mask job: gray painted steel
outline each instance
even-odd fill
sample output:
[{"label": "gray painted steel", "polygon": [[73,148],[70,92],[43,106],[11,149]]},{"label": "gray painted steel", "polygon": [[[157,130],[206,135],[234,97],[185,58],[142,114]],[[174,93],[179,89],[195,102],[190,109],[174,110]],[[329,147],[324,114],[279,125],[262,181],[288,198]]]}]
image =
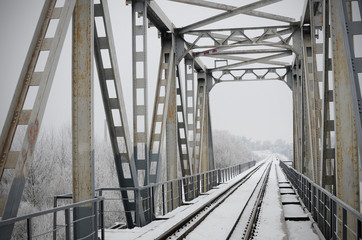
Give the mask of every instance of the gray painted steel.
[{"label": "gray painted steel", "polygon": [[[73,203],[94,199],[94,153],[93,110],[93,68],[94,46],[94,7],[93,0],[77,0],[75,6],[73,14],[72,56],[72,152],[73,186]],[[86,205],[77,207],[73,210],[73,216],[74,228],[73,233],[74,239],[80,239],[82,238],[91,239],[95,237],[89,237],[95,230],[92,216],[93,214],[93,205],[90,203]]]},{"label": "gray painted steel", "polygon": [[[358,170],[361,163],[362,139],[362,123],[361,96],[358,74],[362,73],[362,62],[356,51],[355,35],[362,35],[362,20],[351,14],[350,1],[324,0],[307,0],[301,21],[271,13],[264,12],[257,9],[281,1],[275,0],[256,1],[241,7],[201,0],[171,0],[176,2],[225,11],[181,28],[175,26],[155,1],[137,0],[127,0],[132,16],[133,130],[133,143],[130,134],[126,112],[107,2],[103,0],[94,5],[94,17],[100,18],[107,36],[98,36],[97,32],[83,35],[88,44],[81,50],[82,44],[73,43],[74,70],[77,56],[89,62],[94,51],[102,94],[120,188],[132,188],[134,197],[130,202],[131,194],[121,191],[128,227],[143,226],[154,219],[154,208],[161,199],[157,199],[159,188],[150,184],[157,184],[161,175],[162,163],[161,159],[162,149],[166,146],[166,160],[170,180],[178,177],[177,167],[179,158],[182,177],[215,168],[213,152],[212,130],[209,94],[215,84],[226,82],[271,80],[284,81],[292,91],[294,147],[294,165],[296,169],[358,209],[359,205],[359,181]],[[31,159],[37,136],[65,35],[74,8],[75,0],[66,0],[63,8],[54,8],[55,0],[46,0],[41,14],[0,139],[0,179],[5,169],[15,168],[16,174],[8,198],[3,195],[0,204],[6,202],[3,219],[16,216],[27,174],[27,167]],[[160,33],[162,46],[153,115],[150,132],[148,128],[148,92],[147,29],[150,25],[157,28]],[[74,98],[74,132],[80,134],[84,130],[85,141],[80,140],[81,135],[75,134],[73,144],[75,159],[79,158],[77,148],[82,141],[89,147],[86,152],[89,167],[92,163],[92,140],[91,89],[83,103]],[[283,22],[273,26],[220,28],[204,28],[209,24],[217,22],[241,14]],[[162,185],[162,189],[172,189],[170,209],[182,204],[181,199],[175,200],[182,190],[189,193],[186,199],[192,199],[199,188],[202,181],[211,177],[210,173],[198,177],[199,182],[184,178],[166,185]],[[22,125],[28,126],[21,152],[10,151],[16,128]],[[22,110],[28,88],[39,87],[37,99],[32,110]],[[44,72],[34,72],[38,54],[43,51],[50,51]],[[54,39],[45,39],[45,34],[50,19],[60,19]],[[75,176],[76,188],[86,183],[92,188],[92,172],[91,167],[85,172],[88,178]],[[108,51],[111,68],[104,68],[102,51]],[[107,82],[115,86],[116,98],[110,98]],[[83,120],[76,114],[80,107],[89,110]],[[93,29],[94,20],[93,16],[83,23]],[[213,67],[202,62],[206,58],[215,62]],[[355,10],[361,14],[362,4],[359,0]],[[75,94],[87,88],[73,86]],[[185,73],[178,71],[182,60],[185,67]],[[93,209],[89,208],[78,214],[91,214]],[[74,197],[77,202],[82,194],[74,192]],[[194,89],[194,74],[197,74],[197,88]],[[86,73],[92,78],[92,69],[85,69]],[[284,61],[287,56],[293,58],[292,62]],[[9,237],[13,227],[6,229]],[[74,172],[79,173],[75,160]],[[121,118],[121,123],[116,122],[114,117]],[[322,71],[318,70],[317,65],[322,65]],[[85,8],[92,11],[93,5]],[[318,53],[323,56],[320,63]],[[316,40],[322,34],[322,41]],[[92,192],[87,198],[93,198]],[[352,187],[343,188],[344,184]],[[203,186],[209,188],[213,185]]]}]

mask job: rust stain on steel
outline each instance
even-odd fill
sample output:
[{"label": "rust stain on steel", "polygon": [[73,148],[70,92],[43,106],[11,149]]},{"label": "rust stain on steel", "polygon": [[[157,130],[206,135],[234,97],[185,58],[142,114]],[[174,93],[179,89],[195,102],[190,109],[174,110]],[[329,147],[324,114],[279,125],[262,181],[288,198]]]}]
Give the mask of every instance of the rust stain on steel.
[{"label": "rust stain on steel", "polygon": [[28,134],[28,138],[30,150],[30,154],[33,154],[33,152],[35,145],[39,130],[39,123],[37,119],[36,122],[34,124],[30,125]]},{"label": "rust stain on steel", "polygon": [[38,58],[39,52],[40,54],[41,45],[45,36],[53,11],[54,7],[56,3],[56,0],[53,0],[49,5],[49,7],[44,18],[44,22],[38,34],[35,46],[32,52],[30,60],[25,60],[29,62],[26,73],[23,80],[21,79],[18,81],[23,81],[21,90],[20,90],[17,101],[9,128],[6,134],[6,138],[3,146],[1,150],[0,167],[0,179],[2,178],[3,170],[6,163],[7,158],[19,120],[20,113],[23,107],[24,102],[27,95],[28,90],[31,80]]}]

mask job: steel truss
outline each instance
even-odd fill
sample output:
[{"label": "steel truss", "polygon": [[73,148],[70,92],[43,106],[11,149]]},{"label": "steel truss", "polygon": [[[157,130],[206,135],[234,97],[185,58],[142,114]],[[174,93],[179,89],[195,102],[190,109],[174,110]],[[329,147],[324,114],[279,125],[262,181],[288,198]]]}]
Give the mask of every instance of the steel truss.
[{"label": "steel truss", "polygon": [[327,189],[343,201],[359,211],[360,207],[359,180],[359,166],[362,160],[360,155],[362,139],[360,102],[361,96],[358,74],[361,70],[361,61],[357,54],[357,40],[355,36],[361,34],[362,24],[360,17],[362,1],[310,0],[306,4],[304,17],[300,25],[300,32],[294,35],[293,42],[294,48],[298,52],[292,68],[293,76],[294,130],[295,168],[307,176],[316,183]]},{"label": "steel truss", "polygon": [[[171,0],[176,2],[220,10],[224,12],[178,29],[168,18],[155,1],[137,0],[127,0],[126,4],[131,4],[132,20],[133,124],[133,142],[128,124],[111,25],[107,0],[102,0],[91,7],[95,22],[94,27],[94,48],[90,47],[88,54],[94,54],[120,188],[135,189],[158,182],[161,174],[161,157],[166,150],[167,180],[177,178],[179,174],[186,176],[214,169],[211,119],[209,93],[214,85],[223,82],[273,80],[284,81],[293,93],[294,149],[294,165],[297,170],[306,175],[316,183],[326,188],[355,209],[359,209],[359,184],[358,169],[362,146],[362,112],[360,106],[361,97],[358,74],[362,72],[362,62],[360,57],[356,57],[356,41],[354,37],[362,34],[362,23],[351,9],[351,4],[356,4],[361,15],[362,1],[307,0],[301,22],[292,18],[256,10],[262,7],[271,5],[282,0],[264,0],[241,6],[233,6],[200,0]],[[48,96],[67,28],[77,0],[66,0],[63,7],[55,8],[56,0],[46,0],[19,81],[1,136],[0,180],[5,169],[15,169],[14,179],[8,195],[1,196],[0,207],[3,219],[15,217],[19,206],[28,170]],[[147,30],[149,26],[157,27],[161,37],[161,50],[158,77],[150,133],[148,129],[148,89]],[[141,191],[133,197],[126,191],[121,191],[128,227],[143,226],[154,219],[153,207],[147,199],[158,194],[150,191]],[[203,28],[209,25],[240,14],[282,22],[275,26],[232,28]],[[28,127],[21,151],[10,151],[13,139],[18,126]],[[24,110],[23,106],[29,87],[37,87],[38,95],[32,110]],[[34,72],[39,54],[48,53],[48,59],[43,72]],[[53,19],[60,19],[54,38],[45,38],[49,22]],[[188,192],[188,183],[184,181],[184,191]],[[106,35],[100,35],[99,27],[103,28]],[[105,67],[104,61],[110,62],[110,67]],[[109,94],[114,88],[115,96]],[[181,71],[181,63],[186,71]],[[329,39],[332,45],[329,52]]]}]

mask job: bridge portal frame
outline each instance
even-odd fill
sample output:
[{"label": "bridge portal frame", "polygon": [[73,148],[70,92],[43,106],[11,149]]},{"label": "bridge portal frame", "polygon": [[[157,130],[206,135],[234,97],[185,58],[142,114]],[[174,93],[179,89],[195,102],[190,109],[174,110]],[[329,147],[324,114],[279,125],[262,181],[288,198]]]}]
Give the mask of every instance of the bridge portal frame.
[{"label": "bridge portal frame", "polygon": [[[178,2],[221,10],[225,12],[177,29],[160,8],[155,1],[137,0],[127,0],[126,4],[132,4],[133,118],[133,151],[125,110],[120,77],[115,52],[107,1],[103,0],[93,6],[95,18],[101,17],[106,31],[106,36],[98,36],[96,27],[94,50],[101,89],[120,187],[135,187],[157,183],[160,172],[161,152],[166,135],[167,162],[169,167],[169,178],[176,178],[178,161],[181,167],[181,174],[185,176],[214,169],[211,117],[209,102],[209,93],[215,84],[232,81],[278,80],[286,83],[293,92],[294,146],[294,164],[297,170],[305,174],[315,182],[330,190],[355,209],[359,209],[359,167],[361,163],[362,137],[361,96],[358,76],[362,71],[361,57],[356,57],[354,36],[361,34],[361,19],[356,19],[350,5],[358,3],[357,11],[361,14],[362,1],[307,0],[301,22],[291,18],[254,10],[282,0],[264,0],[238,7],[199,0],[195,1],[172,0]],[[65,34],[76,0],[67,0],[62,8],[54,8],[56,0],[46,0],[19,82],[1,137],[0,178],[5,168],[15,168],[16,172],[9,196],[3,196],[3,219],[16,216],[28,170],[26,166],[32,158],[32,154]],[[155,26],[160,33],[162,44],[157,90],[150,137],[148,132],[147,29],[149,25]],[[279,21],[288,24],[275,26],[240,28],[206,29],[202,27],[239,14],[245,14]],[[127,191],[122,191],[123,203],[126,210],[136,211],[136,216],[127,215],[127,226],[142,226],[155,218],[146,211],[150,208],[143,200],[152,194],[144,191],[132,201]],[[21,152],[9,151],[18,125],[28,126]],[[40,90],[33,110],[22,109],[29,86],[39,86]],[[49,62],[42,73],[33,71],[40,51],[50,51]],[[60,19],[54,39],[44,38],[51,19]],[[108,53],[111,64],[110,69],[103,66],[103,51]],[[214,67],[206,67],[201,58],[216,58]],[[109,97],[109,82],[116,90],[116,97]],[[279,59],[291,55],[295,56],[292,64]],[[185,72],[182,77],[178,67],[184,58]],[[253,58],[242,56],[244,54],[265,54],[265,56]],[[322,55],[322,72],[318,68],[318,54]],[[249,36],[247,31],[263,31],[256,36]],[[183,76],[186,80],[185,97],[181,85]],[[315,33],[322,33],[322,43],[317,41]],[[213,44],[206,45],[201,43],[201,39],[211,40]],[[197,89],[189,88],[193,84],[197,72]],[[248,67],[254,63],[264,64],[266,67]],[[332,52],[328,51],[331,38]],[[164,109],[158,114],[161,103]],[[116,117],[120,117],[120,122],[116,123]],[[330,78],[332,70],[334,78]],[[258,49],[253,46],[264,47]]]}]

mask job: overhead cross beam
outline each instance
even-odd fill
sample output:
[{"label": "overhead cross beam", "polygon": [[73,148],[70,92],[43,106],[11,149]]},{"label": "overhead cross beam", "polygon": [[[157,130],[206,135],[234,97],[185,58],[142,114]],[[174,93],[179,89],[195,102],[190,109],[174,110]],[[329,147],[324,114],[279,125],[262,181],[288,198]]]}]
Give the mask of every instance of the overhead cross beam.
[{"label": "overhead cross beam", "polygon": [[[228,11],[232,11],[236,9],[237,9],[237,7],[229,5],[212,2],[208,1],[198,0],[169,0],[172,1],[182,3],[189,4],[197,6],[205,7],[213,9]],[[278,21],[291,23],[296,22],[294,18],[287,17],[269,13],[254,10],[250,10],[250,11],[243,12],[242,14],[247,15],[254,16],[262,18],[274,20]]]},{"label": "overhead cross beam", "polygon": [[228,12],[219,14],[214,16],[186,26],[180,29],[179,32],[181,34],[187,33],[189,31],[206,25],[220,21],[242,13],[250,11],[254,9],[262,7],[281,1],[282,0],[262,0],[264,1],[260,1],[243,6],[232,10]]}]

